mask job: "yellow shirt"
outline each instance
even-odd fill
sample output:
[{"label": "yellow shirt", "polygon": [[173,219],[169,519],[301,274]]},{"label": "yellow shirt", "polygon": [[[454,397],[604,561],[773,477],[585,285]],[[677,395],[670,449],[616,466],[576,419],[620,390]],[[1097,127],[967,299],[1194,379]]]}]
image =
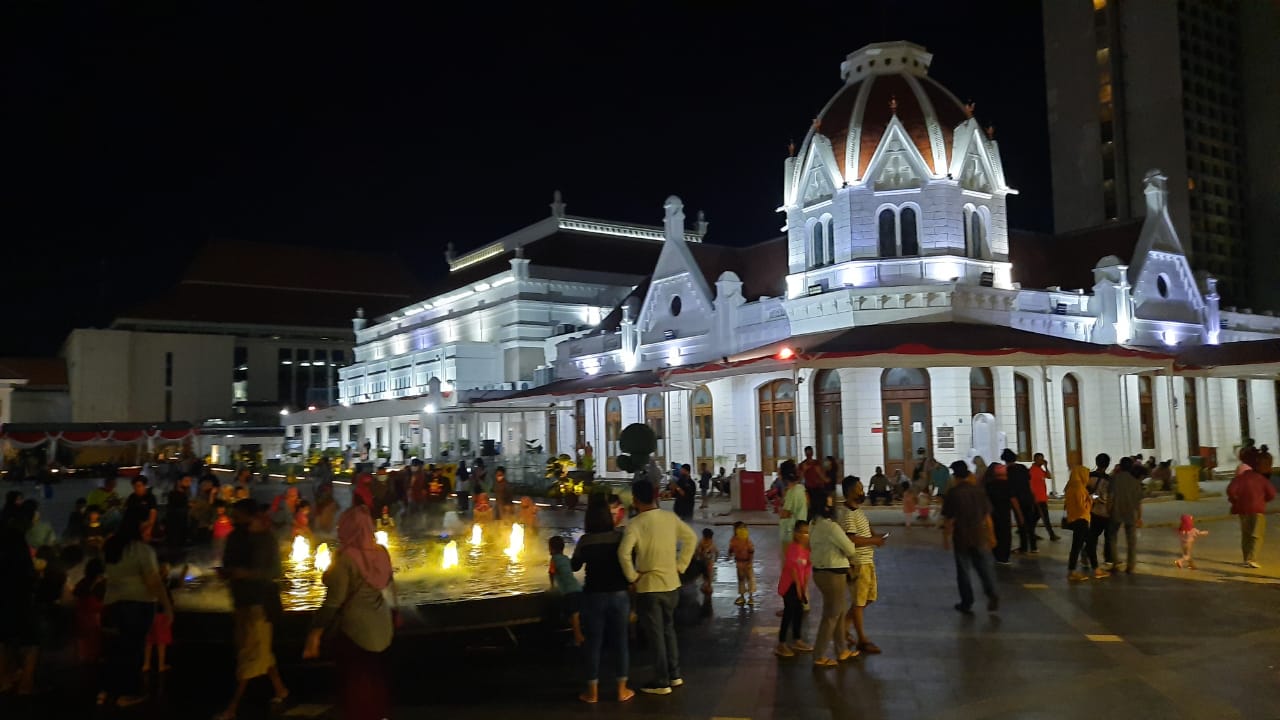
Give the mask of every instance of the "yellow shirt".
[{"label": "yellow shirt", "polygon": [[1065,509],[1069,523],[1082,519],[1089,520],[1091,512],[1092,499],[1087,486],[1089,475],[1087,468],[1080,465],[1071,471],[1069,480],[1064,490]]}]

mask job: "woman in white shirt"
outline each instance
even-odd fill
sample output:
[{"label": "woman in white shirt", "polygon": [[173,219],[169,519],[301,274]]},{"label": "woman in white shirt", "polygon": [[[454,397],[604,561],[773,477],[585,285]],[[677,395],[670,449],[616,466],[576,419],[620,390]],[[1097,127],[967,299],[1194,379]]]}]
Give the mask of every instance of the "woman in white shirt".
[{"label": "woman in white shirt", "polygon": [[142,526],[150,519],[147,509],[139,508],[126,512],[116,532],[104,545],[106,585],[103,615],[105,650],[102,691],[97,700],[100,705],[114,696],[117,706],[126,707],[144,701],[140,671],[145,657],[145,641],[153,620],[157,601],[172,619],[173,609],[161,578],[155,552],[143,539]]},{"label": "woman in white shirt", "polygon": [[[856,657],[859,651],[847,649],[844,633],[841,629],[842,617],[849,605],[847,580],[851,559],[855,557],[856,549],[841,526],[834,519],[834,509],[831,497],[825,497],[815,493],[814,505],[818,508],[810,529],[810,550],[814,581],[822,595],[822,616],[815,645],[815,665],[821,667],[834,667],[840,662]],[[830,657],[824,654],[830,643],[834,643],[834,652]]]}]

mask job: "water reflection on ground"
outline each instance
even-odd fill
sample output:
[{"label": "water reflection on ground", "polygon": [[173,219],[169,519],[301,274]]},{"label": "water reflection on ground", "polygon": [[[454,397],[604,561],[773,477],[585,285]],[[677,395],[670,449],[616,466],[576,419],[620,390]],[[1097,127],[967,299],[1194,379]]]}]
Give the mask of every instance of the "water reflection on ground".
[{"label": "water reflection on ground", "polygon": [[[397,591],[401,605],[419,605],[483,599],[544,592],[549,588],[547,538],[556,533],[566,538],[566,554],[572,554],[573,543],[581,534],[581,529],[556,528],[526,531],[523,550],[513,562],[503,552],[508,546],[511,531],[510,524],[490,524],[483,527],[482,543],[477,547],[471,543],[471,526],[455,527],[453,535],[389,531],[388,546],[394,566]],[[178,610],[192,612],[230,612],[231,602],[226,584],[216,575],[214,559],[207,554],[203,557],[194,557],[182,585],[173,595]],[[291,559],[289,544],[281,542],[281,551],[285,573],[282,585],[282,601],[286,611],[311,611],[323,604],[325,588],[313,563],[315,548],[327,540],[335,553],[339,550],[333,540],[317,537],[312,548],[312,555],[299,563]],[[459,567],[443,569],[444,548],[451,539],[457,542]]]}]

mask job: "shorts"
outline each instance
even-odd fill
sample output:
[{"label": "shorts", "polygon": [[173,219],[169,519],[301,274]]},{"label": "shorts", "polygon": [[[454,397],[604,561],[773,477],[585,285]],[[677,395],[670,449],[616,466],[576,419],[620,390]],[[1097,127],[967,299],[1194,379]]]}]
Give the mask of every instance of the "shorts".
[{"label": "shorts", "polygon": [[246,680],[266,675],[269,669],[277,664],[272,649],[273,629],[262,605],[235,608],[234,617],[235,626],[234,637],[237,654],[237,663],[236,672],[238,680]]},{"label": "shorts", "polygon": [[851,567],[849,576],[850,590],[854,605],[862,608],[878,599],[878,581],[874,563],[865,563]]},{"label": "shorts", "polygon": [[563,595],[563,603],[562,608],[564,615],[569,616],[580,613],[582,604],[582,592],[571,592]]},{"label": "shorts", "polygon": [[146,642],[150,645],[157,645],[168,646],[172,644],[172,633],[171,616],[165,613],[157,612],[154,617],[152,624],[147,636]]}]

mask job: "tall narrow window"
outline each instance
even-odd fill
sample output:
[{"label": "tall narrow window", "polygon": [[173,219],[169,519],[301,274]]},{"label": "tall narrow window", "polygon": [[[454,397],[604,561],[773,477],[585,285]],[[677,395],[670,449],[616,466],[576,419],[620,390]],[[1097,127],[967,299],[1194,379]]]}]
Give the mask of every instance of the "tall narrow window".
[{"label": "tall narrow window", "polygon": [[1146,449],[1155,449],[1154,407],[1152,381],[1149,376],[1139,376],[1138,380],[1139,402],[1139,413],[1141,440],[1141,448]]},{"label": "tall narrow window", "polygon": [[1200,445],[1198,415],[1198,401],[1196,387],[1196,382],[1194,378],[1184,378],[1185,389],[1184,394],[1184,405],[1186,416],[1185,420],[1187,429],[1188,451],[1190,456],[1200,456]]},{"label": "tall narrow window", "polygon": [[1078,382],[1074,375],[1068,374],[1063,377],[1062,386],[1064,421],[1064,432],[1065,436],[1068,466],[1073,468],[1082,464],[1083,456],[1081,440],[1080,409],[1080,396]]},{"label": "tall narrow window", "polygon": [[795,458],[795,385],[788,379],[779,379],[761,386],[758,391],[758,408],[761,448],[761,469],[767,473],[776,472],[782,461]]},{"label": "tall narrow window", "polygon": [[986,241],[986,233],[982,214],[979,210],[975,209],[969,213],[971,247],[970,256],[975,259],[986,259],[987,254],[985,245]]},{"label": "tall narrow window", "polygon": [[918,256],[920,253],[918,237],[918,228],[917,215],[914,208],[908,206],[901,209],[899,220],[901,239],[901,255],[906,256]]},{"label": "tall narrow window", "polygon": [[826,248],[825,259],[828,264],[834,264],[835,258],[834,221],[829,216],[825,221]]},{"label": "tall narrow window", "polygon": [[1030,461],[1032,457],[1031,422],[1030,391],[1029,382],[1025,376],[1015,373],[1014,382],[1017,450],[1019,461]]},{"label": "tall narrow window", "polygon": [[653,393],[644,396],[645,422],[653,431],[657,439],[654,459],[659,467],[665,467],[666,459],[665,410],[664,399],[662,393]]},{"label": "tall narrow window", "polygon": [[994,414],[995,409],[994,398],[994,388],[992,374],[989,368],[976,367],[971,369],[970,376],[970,393],[972,414],[987,413]]},{"label": "tall narrow window", "polygon": [[814,408],[817,430],[817,452],[820,458],[832,456],[843,460],[842,403],[841,380],[837,369],[819,371],[814,380]]},{"label": "tall narrow window", "polygon": [[575,439],[575,450],[580,450],[585,449],[587,443],[586,432],[586,405],[585,400],[575,400],[574,409]]},{"label": "tall narrow window", "polygon": [[810,264],[811,267],[818,267],[827,263],[824,257],[826,244],[824,238],[824,224],[820,221],[812,224],[812,230]]},{"label": "tall narrow window", "polygon": [[174,357],[172,352],[165,352],[165,359],[164,392],[164,413],[165,421],[168,422],[172,420],[173,384],[174,370]]},{"label": "tall narrow window", "polygon": [[1249,381],[1245,380],[1237,380],[1238,408],[1238,412],[1241,440],[1244,441],[1252,438],[1250,423],[1251,415],[1250,413],[1248,392],[1249,388]]},{"label": "tall narrow window", "polygon": [[622,426],[621,403],[617,397],[612,397],[607,400],[605,409],[606,419],[605,429],[606,433],[605,451],[607,458],[607,468],[609,472],[618,471],[617,457],[620,453],[620,437]]},{"label": "tall narrow window", "polygon": [[898,256],[896,232],[896,216],[893,210],[885,207],[878,216],[878,233],[879,255],[886,258]]},{"label": "tall narrow window", "polygon": [[704,386],[696,389],[693,393],[693,431],[695,466],[705,464],[715,472],[714,463],[713,400],[708,388]]}]

